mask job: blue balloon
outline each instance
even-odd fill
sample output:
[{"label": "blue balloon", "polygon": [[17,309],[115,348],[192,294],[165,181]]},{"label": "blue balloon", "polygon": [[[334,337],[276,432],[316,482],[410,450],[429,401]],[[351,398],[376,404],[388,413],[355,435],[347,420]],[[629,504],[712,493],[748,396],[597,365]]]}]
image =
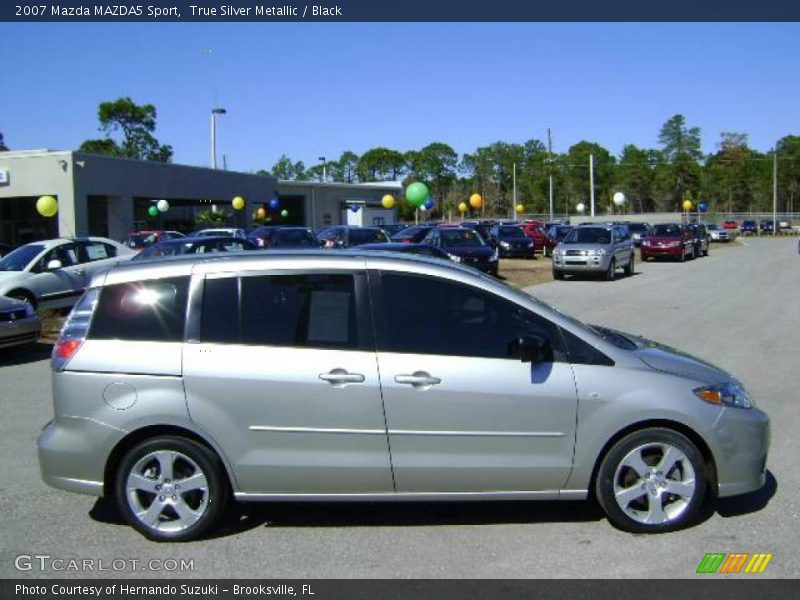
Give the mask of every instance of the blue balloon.
[{"label": "blue balloon", "polygon": [[429,197],[423,204],[424,208],[428,210],[429,210],[435,206],[435,201],[431,198]]},{"label": "blue balloon", "polygon": [[707,204],[703,202],[704,203],[700,203],[698,207],[699,211],[699,212],[704,213],[708,210],[708,208]]},{"label": "blue balloon", "polygon": [[276,210],[280,207],[280,203],[278,199],[274,198],[269,201],[269,206],[272,210]]},{"label": "blue balloon", "polygon": [[356,204],[352,204],[350,205],[350,209],[353,213],[357,213],[360,209],[360,205]]}]

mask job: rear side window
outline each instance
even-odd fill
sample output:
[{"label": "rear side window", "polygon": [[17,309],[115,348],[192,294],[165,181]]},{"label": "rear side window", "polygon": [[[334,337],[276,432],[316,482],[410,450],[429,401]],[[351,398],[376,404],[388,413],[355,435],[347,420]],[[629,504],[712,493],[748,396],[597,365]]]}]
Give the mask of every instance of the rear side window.
[{"label": "rear side window", "polygon": [[238,278],[207,279],[204,286],[200,339],[204,342],[225,343],[239,343],[249,345],[348,349],[359,349],[354,276],[349,274],[305,274],[301,275],[269,275]]},{"label": "rear side window", "polygon": [[88,339],[118,339],[132,341],[176,342],[183,340],[189,278],[181,277],[112,285],[107,286],[102,289],[88,335]]}]

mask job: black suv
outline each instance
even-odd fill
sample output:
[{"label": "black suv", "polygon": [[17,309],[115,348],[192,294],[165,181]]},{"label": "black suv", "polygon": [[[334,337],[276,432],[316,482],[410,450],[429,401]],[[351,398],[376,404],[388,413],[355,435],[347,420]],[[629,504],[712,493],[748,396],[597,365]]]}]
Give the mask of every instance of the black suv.
[{"label": "black suv", "polygon": [[380,227],[364,227],[339,225],[322,228],[317,234],[317,238],[323,247],[328,248],[347,248],[370,243],[385,243],[390,241],[385,232]]}]

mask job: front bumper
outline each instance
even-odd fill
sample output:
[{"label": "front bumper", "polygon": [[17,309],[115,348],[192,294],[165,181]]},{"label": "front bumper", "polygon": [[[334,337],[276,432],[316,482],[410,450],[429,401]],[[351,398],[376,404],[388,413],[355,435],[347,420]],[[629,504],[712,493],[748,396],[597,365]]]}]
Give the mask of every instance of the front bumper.
[{"label": "front bumper", "polygon": [[656,257],[679,257],[683,252],[683,246],[647,246],[641,245],[641,254],[643,258],[651,256]]},{"label": "front bumper", "polygon": [[500,257],[509,258],[524,258],[533,257],[535,254],[535,247],[505,248],[498,245],[498,253]]},{"label": "front bumper", "polygon": [[770,441],[770,425],[768,416],[763,412],[755,408],[746,410],[726,407],[712,429],[714,448],[712,449],[716,463],[718,490],[718,497],[729,497],[754,491],[760,489],[766,481],[766,465]]},{"label": "front bumper", "polygon": [[3,348],[35,342],[39,339],[41,330],[41,320],[36,316],[32,316],[26,318],[12,321],[8,320],[0,321],[0,348]]},{"label": "front bumper", "polygon": [[610,261],[610,255],[596,256],[575,256],[553,255],[553,269],[561,272],[588,273],[601,273],[607,271]]}]

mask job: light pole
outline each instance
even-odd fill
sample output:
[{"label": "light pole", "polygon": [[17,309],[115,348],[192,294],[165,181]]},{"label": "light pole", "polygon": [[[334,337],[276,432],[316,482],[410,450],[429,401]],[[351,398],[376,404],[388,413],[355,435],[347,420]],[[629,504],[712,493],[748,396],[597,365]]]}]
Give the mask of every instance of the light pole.
[{"label": "light pole", "polygon": [[322,173],[322,182],[326,182],[326,157],[322,156],[321,156],[317,158],[319,159],[317,160],[322,161],[323,170]]},{"label": "light pole", "polygon": [[226,114],[226,109],[218,107],[211,110],[211,169],[217,169],[216,160],[216,115]]}]

